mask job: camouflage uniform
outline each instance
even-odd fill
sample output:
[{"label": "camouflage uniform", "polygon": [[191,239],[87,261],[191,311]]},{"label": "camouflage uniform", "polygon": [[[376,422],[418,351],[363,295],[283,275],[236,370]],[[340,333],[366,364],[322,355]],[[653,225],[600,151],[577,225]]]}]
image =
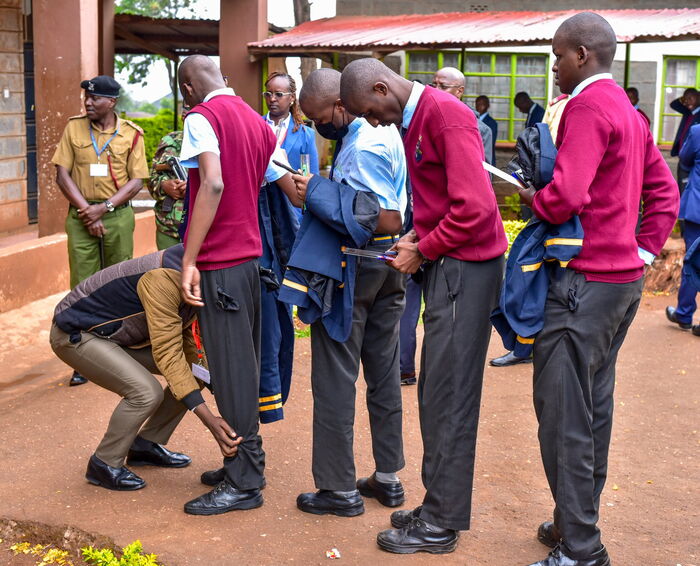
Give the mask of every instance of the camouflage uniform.
[{"label": "camouflage uniform", "polygon": [[[156,165],[167,163],[167,159],[172,156],[179,156],[182,143],[182,131],[176,131],[168,134],[162,138],[154,156],[148,187],[150,193],[156,202],[154,207],[157,235],[158,250],[179,243],[178,228],[183,221],[184,211],[184,199],[172,200],[161,188],[162,181],[177,178],[172,171],[156,171]],[[171,210],[163,210],[164,202],[173,204]]]}]

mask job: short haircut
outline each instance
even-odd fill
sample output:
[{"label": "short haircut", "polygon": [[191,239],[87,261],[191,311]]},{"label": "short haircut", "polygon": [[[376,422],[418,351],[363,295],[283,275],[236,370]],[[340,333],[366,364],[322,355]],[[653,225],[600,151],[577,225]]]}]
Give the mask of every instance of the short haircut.
[{"label": "short haircut", "polygon": [[312,99],[316,101],[324,102],[330,100],[334,101],[338,99],[340,91],[340,80],[341,74],[337,70],[329,68],[321,68],[310,73],[304,81],[302,88],[299,94],[299,100],[301,105],[306,100]]},{"label": "short haircut", "polygon": [[591,12],[581,12],[569,18],[562,23],[556,33],[562,35],[569,47],[575,49],[583,45],[593,54],[600,65],[604,67],[611,67],[617,47],[617,39],[614,31],[608,21],[598,14]]},{"label": "short haircut", "polygon": [[391,78],[395,73],[379,60],[372,58],[362,58],[351,62],[343,70],[340,88],[341,99],[346,100],[358,96],[362,96],[371,91],[375,83],[379,81],[385,81]]},{"label": "short haircut", "polygon": [[628,87],[624,90],[628,93],[632,94],[634,97],[639,98],[639,93],[637,88],[635,87]]},{"label": "short haircut", "polygon": [[528,93],[524,91],[521,91],[516,94],[514,98],[514,101],[518,101],[522,100],[524,101],[528,100],[532,100],[531,99]]},{"label": "short haircut", "polygon": [[488,96],[484,95],[480,95],[476,97],[475,102],[482,100],[486,102],[488,104],[490,104],[490,101]]}]

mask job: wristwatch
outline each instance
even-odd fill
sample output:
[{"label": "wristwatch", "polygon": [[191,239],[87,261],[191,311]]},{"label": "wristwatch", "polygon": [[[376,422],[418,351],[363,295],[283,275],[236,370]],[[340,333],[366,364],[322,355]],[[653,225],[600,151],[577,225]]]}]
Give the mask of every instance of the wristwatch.
[{"label": "wristwatch", "polygon": [[115,208],[113,204],[110,200],[106,200],[102,203],[105,205],[108,212],[112,212],[116,209]]}]

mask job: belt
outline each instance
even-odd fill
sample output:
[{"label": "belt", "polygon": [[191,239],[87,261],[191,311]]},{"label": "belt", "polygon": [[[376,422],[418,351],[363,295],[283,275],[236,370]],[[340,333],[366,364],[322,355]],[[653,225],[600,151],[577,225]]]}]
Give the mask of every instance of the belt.
[{"label": "belt", "polygon": [[376,234],[372,236],[372,237],[369,243],[389,242],[394,243],[399,239],[399,235],[381,234]]},{"label": "belt", "polygon": [[[131,206],[131,202],[127,200],[127,202],[121,205],[117,206],[114,207],[115,210],[118,210]],[[87,201],[89,205],[99,204],[103,204],[105,201],[103,200],[101,201]],[[71,204],[71,208],[75,208],[77,211],[77,208],[72,205]]]}]

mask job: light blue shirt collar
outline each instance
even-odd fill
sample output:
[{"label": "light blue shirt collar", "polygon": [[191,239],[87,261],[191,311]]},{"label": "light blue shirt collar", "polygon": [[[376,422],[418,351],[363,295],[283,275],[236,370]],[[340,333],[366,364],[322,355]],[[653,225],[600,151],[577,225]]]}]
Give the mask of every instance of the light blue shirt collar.
[{"label": "light blue shirt collar", "polygon": [[589,77],[577,85],[571,93],[570,98],[574,97],[583,91],[586,87],[595,82],[601,80],[608,79],[612,80],[614,76],[610,73],[600,73]]},{"label": "light blue shirt collar", "polygon": [[478,115],[478,119],[482,121],[489,115],[489,112],[484,112],[486,113],[480,114]]},{"label": "light blue shirt collar", "polygon": [[426,87],[418,82],[413,82],[412,90],[408,100],[403,110],[402,128],[408,129],[420,97]]},{"label": "light blue shirt collar", "polygon": [[696,107],[694,110],[693,109],[691,113],[694,115],[698,113],[699,111],[700,113],[700,106]]}]

